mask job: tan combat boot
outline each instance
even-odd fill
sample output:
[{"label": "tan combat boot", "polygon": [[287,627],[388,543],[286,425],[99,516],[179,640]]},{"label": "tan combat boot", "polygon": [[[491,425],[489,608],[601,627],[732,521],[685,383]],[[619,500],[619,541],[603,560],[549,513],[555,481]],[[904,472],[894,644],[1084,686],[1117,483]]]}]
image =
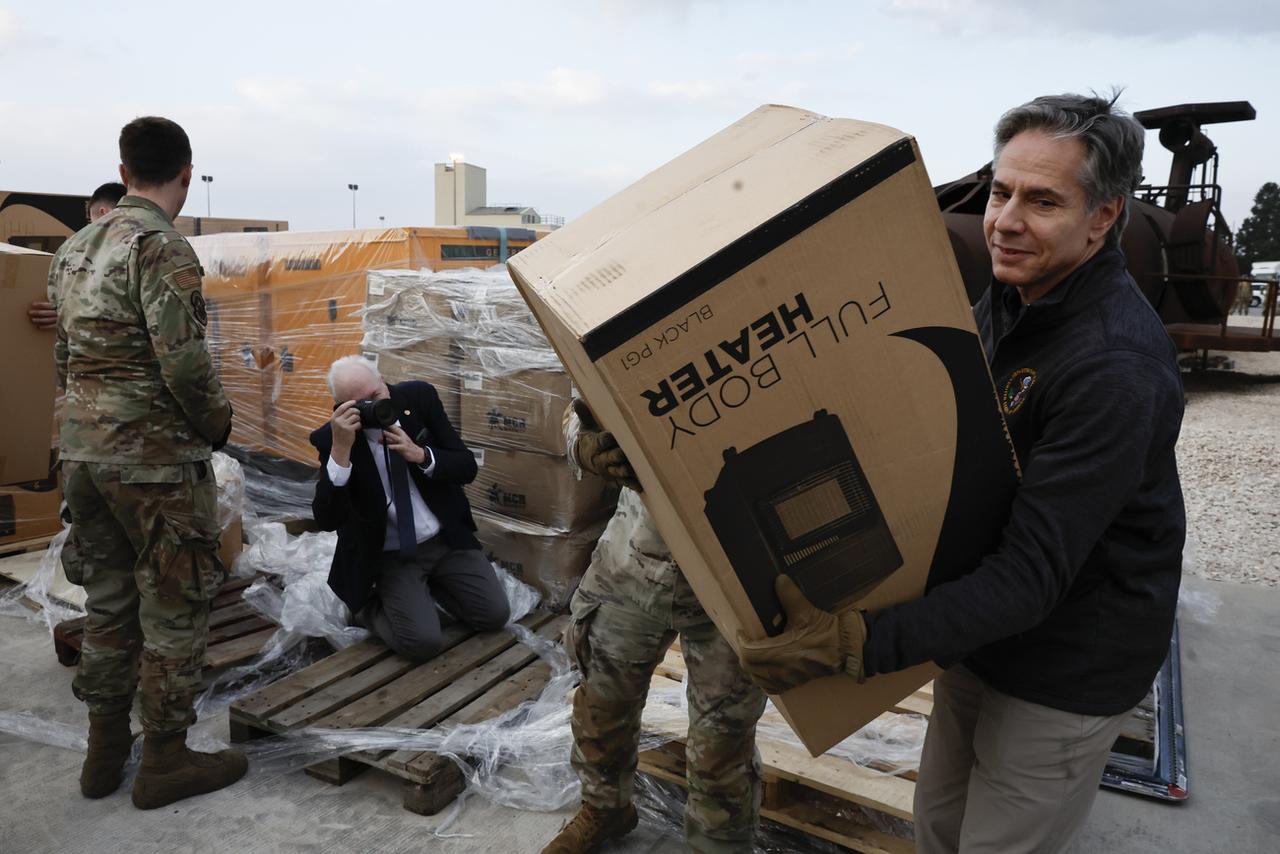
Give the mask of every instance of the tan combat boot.
[{"label": "tan combat boot", "polygon": [[635,807],[629,803],[625,808],[602,810],[583,803],[578,812],[549,844],[542,850],[542,854],[587,854],[606,841],[623,837],[636,827],[638,818]]},{"label": "tan combat boot", "polygon": [[141,765],[132,789],[132,803],[139,809],[158,808],[188,797],[212,792],[226,787],[243,777],[248,767],[247,759],[241,751],[230,749],[208,754],[189,750],[185,745],[186,732],[173,733],[147,733],[144,741]]},{"label": "tan combat boot", "polygon": [[130,732],[130,712],[126,711],[110,714],[89,714],[89,726],[87,755],[80,776],[80,790],[85,797],[95,799],[106,797],[116,791],[121,783],[123,768],[130,754],[135,736]]}]

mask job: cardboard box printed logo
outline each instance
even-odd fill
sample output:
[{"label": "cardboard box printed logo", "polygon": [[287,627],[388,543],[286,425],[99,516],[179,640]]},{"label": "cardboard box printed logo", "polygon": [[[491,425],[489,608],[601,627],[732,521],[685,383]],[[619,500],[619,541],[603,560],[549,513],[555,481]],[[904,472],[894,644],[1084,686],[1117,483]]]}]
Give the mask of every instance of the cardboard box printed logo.
[{"label": "cardboard box printed logo", "polygon": [[579,480],[575,478],[565,458],[524,451],[472,446],[471,450],[477,461],[478,470],[477,479],[463,487],[472,507],[553,528],[571,530],[598,519],[612,511],[616,496],[598,476],[587,476]]},{"label": "cardboard box printed logo", "polygon": [[[788,573],[815,604],[831,612],[903,603],[970,570],[997,545],[1016,483],[1016,465],[966,296],[931,187],[911,138],[888,127],[766,106],[682,156],[513,259],[509,269],[588,402],[626,451],[645,485],[644,500],[700,600],[727,639],[777,633],[785,620],[772,588],[777,574]],[[921,666],[856,684],[846,677],[825,678],[788,692],[778,706],[811,751],[824,750],[927,681],[937,670]]]}]

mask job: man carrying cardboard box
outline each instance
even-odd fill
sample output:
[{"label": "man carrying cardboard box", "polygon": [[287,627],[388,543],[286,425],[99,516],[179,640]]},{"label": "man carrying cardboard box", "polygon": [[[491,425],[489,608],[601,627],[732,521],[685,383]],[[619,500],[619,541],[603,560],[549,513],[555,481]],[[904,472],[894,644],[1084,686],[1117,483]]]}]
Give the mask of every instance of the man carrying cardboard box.
[{"label": "man carrying cardboard box", "polygon": [[[108,182],[98,187],[85,205],[89,223],[93,223],[114,209],[127,191],[125,186],[118,182]],[[56,329],[57,323],[57,314],[51,301],[37,301],[31,303],[28,309],[28,319],[39,329],[49,331]]]},{"label": "man carrying cardboard box", "polygon": [[169,119],[144,116],[127,124],[120,134],[121,176],[130,189],[115,214],[80,230],[61,247],[50,270],[49,295],[57,314],[56,367],[67,396],[60,417],[60,451],[72,528],[62,559],[69,581],[85,585],[87,600],[83,650],[73,691],[89,708],[88,748],[79,783],[84,797],[103,798],[118,788],[131,747],[130,714],[136,689],[142,689],[141,719],[145,735],[141,764],[131,792],[134,805],[147,810],[230,785],[248,770],[245,754],[231,749],[212,754],[189,751],[185,743],[205,653],[210,607],[227,574],[218,557],[217,489],[210,456],[230,435],[232,413],[205,344],[206,314],[199,263],[189,244],[172,226],[185,201],[192,174],[191,146],[184,130]]},{"label": "man carrying cardboard box", "polygon": [[1126,220],[1125,200],[1140,182],[1144,131],[1108,99],[1067,95],[1038,99],[1005,113],[995,128],[994,180],[983,224],[995,276],[974,310],[1023,475],[999,547],[962,578],[935,586],[922,598],[869,613],[830,614],[813,607],[785,575],[775,585],[788,617],[784,632],[762,640],[740,639],[741,662],[759,684],[773,694],[842,670],[860,679],[932,660],[954,664],[935,683],[935,701],[914,799],[919,852],[1046,852],[1064,849],[1087,816],[1111,747],[1130,711],[1146,694],[1168,651],[1180,582],[1185,517],[1174,452],[1184,406],[1174,345],[1126,270],[1118,242]]},{"label": "man carrying cardboard box", "polygon": [[755,726],[765,707],[765,695],[743,674],[733,651],[703,609],[654,524],[640,496],[637,478],[611,433],[601,430],[584,404],[576,399],[565,414],[565,436],[570,463],[622,487],[616,510],[598,544],[589,567],[571,603],[572,621],[566,633],[566,647],[583,675],[573,700],[574,745],[571,760],[581,782],[583,803],[578,813],[544,850],[544,854],[581,854],[631,831],[638,821],[631,797],[638,756],[641,717],[653,672],[678,633],[689,676],[688,696],[690,717],[687,745],[689,794],[684,825],[688,842],[695,852],[750,850],[760,806],[760,763],[754,740]]}]

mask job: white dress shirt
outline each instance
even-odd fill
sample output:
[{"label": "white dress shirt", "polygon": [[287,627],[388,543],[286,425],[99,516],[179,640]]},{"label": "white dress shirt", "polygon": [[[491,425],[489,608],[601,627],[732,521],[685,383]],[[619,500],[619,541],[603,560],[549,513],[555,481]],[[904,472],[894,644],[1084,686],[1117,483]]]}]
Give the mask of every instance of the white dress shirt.
[{"label": "white dress shirt", "polygon": [[[397,551],[400,545],[395,504],[382,442],[383,431],[379,428],[369,428],[362,431],[373,456],[387,500],[387,526],[384,547],[386,551]],[[439,521],[427,506],[411,475],[408,479],[410,500],[413,512],[415,533],[419,544],[437,535],[440,529]],[[331,483],[336,487],[345,486],[351,476],[352,465],[344,467],[337,464],[330,455],[326,468]],[[423,447],[427,458],[420,468],[428,477],[432,476],[435,466],[435,458],[431,449]]]}]

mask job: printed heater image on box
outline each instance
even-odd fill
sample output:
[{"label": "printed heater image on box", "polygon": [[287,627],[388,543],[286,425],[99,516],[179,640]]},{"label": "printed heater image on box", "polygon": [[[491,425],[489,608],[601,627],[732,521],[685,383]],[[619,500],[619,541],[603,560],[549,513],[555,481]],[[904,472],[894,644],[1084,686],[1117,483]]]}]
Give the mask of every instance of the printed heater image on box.
[{"label": "printed heater image on box", "polygon": [[834,613],[867,594],[903,564],[903,559],[838,416],[819,409],[810,420],[784,430],[740,452],[731,447],[724,451],[724,464],[712,488],[705,492],[705,513],[767,633],[774,636],[784,628],[785,620],[773,588],[777,574],[787,573],[813,604]]}]

